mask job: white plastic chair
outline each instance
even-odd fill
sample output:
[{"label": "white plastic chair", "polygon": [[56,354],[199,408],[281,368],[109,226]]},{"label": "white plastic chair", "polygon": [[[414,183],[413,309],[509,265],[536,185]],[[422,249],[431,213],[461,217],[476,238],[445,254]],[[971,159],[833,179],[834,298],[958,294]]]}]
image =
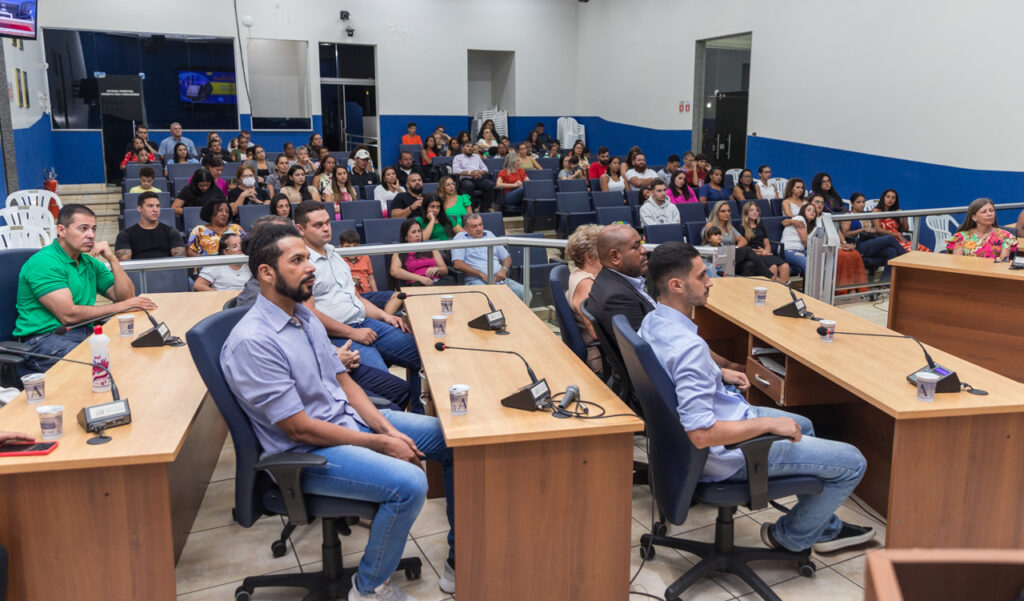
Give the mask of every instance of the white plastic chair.
[{"label": "white plastic chair", "polygon": [[865,212],[869,212],[873,210],[877,206],[879,202],[878,198],[866,200],[865,205],[865,209],[864,207]]},{"label": "white plastic chair", "polygon": [[3,218],[6,225],[30,225],[42,228],[52,238],[55,234],[55,223],[52,214],[49,210],[38,206],[28,205],[23,206],[11,206],[0,210],[0,218]]},{"label": "white plastic chair", "polygon": [[735,168],[734,169],[730,169],[725,172],[723,183],[725,184],[727,189],[731,191],[739,182],[739,177],[743,170],[744,169]]},{"label": "white plastic chair", "polygon": [[[945,250],[948,239],[952,237],[953,233],[961,225],[950,215],[930,215],[925,217],[925,224],[932,232],[935,239],[934,252],[940,252]],[[952,231],[949,227],[952,226]]]},{"label": "white plastic chair", "polygon": [[55,201],[58,208],[63,207],[62,203],[57,195],[45,189],[30,189],[26,190],[21,190],[8,194],[4,207],[19,206],[35,206],[49,209],[51,201]]},{"label": "white plastic chair", "polygon": [[0,248],[31,248],[40,249],[49,244],[52,240],[50,235],[44,230],[36,226],[28,225],[10,225],[8,226],[0,226]]},{"label": "white plastic chair", "polygon": [[777,198],[785,198],[785,189],[789,179],[785,178],[778,177],[776,178],[770,178],[767,183],[767,185],[772,186],[776,190],[777,194]]}]

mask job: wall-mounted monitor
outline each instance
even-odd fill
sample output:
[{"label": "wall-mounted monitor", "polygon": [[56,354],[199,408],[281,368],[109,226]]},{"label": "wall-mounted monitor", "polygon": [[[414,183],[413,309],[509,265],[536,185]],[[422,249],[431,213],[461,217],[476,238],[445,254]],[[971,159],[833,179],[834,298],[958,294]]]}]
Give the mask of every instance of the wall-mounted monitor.
[{"label": "wall-mounted monitor", "polygon": [[187,70],[189,71],[178,71],[179,101],[194,104],[237,104],[235,76],[234,72]]},{"label": "wall-mounted monitor", "polygon": [[36,39],[37,31],[36,0],[0,0],[0,37],[6,37],[22,39]]}]

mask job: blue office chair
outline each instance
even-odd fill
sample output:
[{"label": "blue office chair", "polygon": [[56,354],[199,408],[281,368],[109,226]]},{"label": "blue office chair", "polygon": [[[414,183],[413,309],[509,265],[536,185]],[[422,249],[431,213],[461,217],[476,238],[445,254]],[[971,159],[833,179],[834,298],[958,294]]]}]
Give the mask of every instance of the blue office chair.
[{"label": "blue office chair", "polygon": [[497,237],[502,237],[506,235],[504,220],[502,212],[493,211],[480,213],[485,230],[491,232]]},{"label": "blue office chair", "polygon": [[625,197],[621,191],[602,191],[598,188],[591,193],[594,209],[605,207],[619,207],[628,206]]},{"label": "blue office chair", "polygon": [[588,193],[588,182],[584,179],[566,179],[564,180],[558,180],[557,183],[558,192],[562,193],[581,192]]},{"label": "blue office chair", "polygon": [[587,192],[556,192],[556,214],[559,237],[567,237],[581,225],[597,222],[597,214],[593,209]]},{"label": "blue office chair", "polygon": [[[587,347],[583,339],[582,334],[575,320],[574,312],[565,296],[568,288],[569,268],[564,264],[559,264],[550,271],[549,278],[549,287],[556,311],[561,337],[566,346],[581,360],[586,361]],[[595,340],[594,345],[598,344]]]},{"label": "blue office chair", "polygon": [[[657,359],[651,347],[634,332],[623,314],[613,317],[615,335],[637,399],[643,409],[649,447],[648,457],[652,492],[661,517],[650,533],[641,536],[641,558],[650,559],[655,556],[654,545],[665,546],[695,554],[703,559],[679,578],[665,590],[665,600],[676,600],[682,592],[705,577],[717,572],[728,572],[739,576],[766,601],[780,601],[778,596],[746,565],[753,560],[797,561],[801,576],[812,577],[816,569],[810,558],[810,549],[800,552],[776,549],[735,547],[733,515],[737,506],[744,505],[753,510],[765,508],[770,500],[796,494],[818,494],[824,488],[820,479],[806,476],[768,478],[766,468],[771,443],[784,438],[776,435],[764,435],[725,447],[742,449],[750,478],[747,482],[700,482],[699,478],[708,455],[708,449],[697,449],[691,442],[678,417],[675,386]],[[719,507],[714,543],[699,542],[666,536],[666,521],[677,525],[685,522],[689,509],[696,501]]]},{"label": "blue office chair", "polygon": [[624,223],[636,228],[632,208],[627,206],[619,206],[617,207],[597,207],[595,210],[598,224],[603,226],[618,223]]},{"label": "blue office chair", "polygon": [[[523,217],[524,231],[529,233],[539,229],[548,229],[554,226],[556,207],[556,195],[554,182],[550,180],[535,178],[531,175],[532,179],[524,183]],[[530,174],[537,174],[537,171],[531,171]]]},{"label": "blue office chair", "polygon": [[[268,214],[268,208],[266,205],[256,204],[243,205],[238,205],[238,215],[239,225],[247,232],[251,229],[256,220]],[[333,214],[333,205],[328,213]]]},{"label": "blue office chair", "polygon": [[[17,296],[17,281],[24,264],[38,249],[6,249],[0,251],[0,341],[11,341],[17,318],[16,304]],[[21,388],[21,383],[16,372],[16,364],[22,362],[24,358],[11,356],[5,359],[0,370],[0,386]]]},{"label": "blue office chair", "polygon": [[[187,332],[186,339],[198,371],[229,428],[236,453],[235,508],[232,515],[242,527],[251,527],[262,515],[286,515],[289,525],[271,548],[275,556],[282,556],[287,549],[286,540],[296,525],[318,518],[323,522],[322,571],[247,577],[235,593],[235,601],[249,601],[255,588],[274,587],[301,587],[309,592],[305,599],[345,598],[356,568],[343,568],[339,532],[347,529],[345,519],[352,517],[373,519],[378,506],[373,503],[314,495],[305,495],[301,488],[302,468],[325,464],[327,458],[309,453],[283,453],[260,459],[261,449],[252,426],[226,382],[220,364],[220,351],[231,330],[250,308],[246,306],[220,312],[204,319]],[[422,567],[420,558],[403,558],[398,567],[410,579],[419,578]]]},{"label": "blue office chair", "polygon": [[676,224],[655,224],[649,225],[644,228],[645,239],[646,243],[653,244],[659,244],[671,241],[685,241],[685,236],[681,224]]}]

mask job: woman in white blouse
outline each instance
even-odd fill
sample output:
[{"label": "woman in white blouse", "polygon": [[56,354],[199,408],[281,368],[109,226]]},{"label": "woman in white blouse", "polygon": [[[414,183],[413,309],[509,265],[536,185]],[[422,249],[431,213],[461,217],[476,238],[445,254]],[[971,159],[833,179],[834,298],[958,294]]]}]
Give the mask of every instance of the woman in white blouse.
[{"label": "woman in white blouse", "polygon": [[[250,269],[246,263],[237,264],[212,266],[202,268],[193,286],[193,290],[200,291],[241,290],[251,277]],[[226,234],[221,237],[219,244],[219,255],[242,255],[241,242],[241,237],[236,234]]]},{"label": "woman in white blouse", "polygon": [[387,217],[388,211],[388,202],[394,199],[396,195],[405,191],[398,183],[397,172],[394,167],[386,167],[382,173],[382,183],[374,189],[374,199],[381,203],[383,216]]}]

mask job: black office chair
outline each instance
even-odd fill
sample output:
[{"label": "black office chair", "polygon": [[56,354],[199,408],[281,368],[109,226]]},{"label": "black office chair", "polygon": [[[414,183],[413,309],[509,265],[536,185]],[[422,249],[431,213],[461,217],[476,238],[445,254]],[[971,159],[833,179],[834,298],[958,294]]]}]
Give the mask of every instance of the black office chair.
[{"label": "black office chair", "polygon": [[[287,547],[285,541],[296,525],[308,523],[317,518],[322,519],[322,572],[265,575],[246,578],[235,593],[235,601],[249,601],[255,588],[272,587],[299,587],[308,590],[307,600],[344,598],[350,588],[352,576],[357,568],[343,568],[339,531],[347,530],[346,519],[351,518],[373,519],[379,505],[373,503],[316,495],[304,495],[300,485],[302,468],[325,464],[327,458],[309,453],[283,453],[260,459],[261,449],[251,424],[227,384],[220,366],[220,352],[224,342],[237,322],[251,308],[246,305],[208,316],[187,332],[186,337],[192,357],[203,380],[229,428],[236,454],[235,508],[232,516],[244,527],[250,527],[263,515],[287,515],[288,524],[280,539],[271,546],[275,556]],[[420,558],[402,558],[398,567],[410,579],[419,578],[423,566]]]},{"label": "black office chair", "polygon": [[[0,341],[8,341],[12,339],[17,317],[16,307],[17,293],[17,283],[20,272],[24,264],[38,249],[19,249],[0,250]],[[7,387],[14,387],[21,389],[21,383],[16,371],[16,364],[21,363],[25,358],[12,356],[6,357],[0,370],[0,385]]]},{"label": "black office chair", "polygon": [[613,334],[605,332],[598,321],[589,308],[589,299],[585,299],[580,305],[581,314],[591,323],[596,334],[601,352],[602,360],[605,367],[605,382],[612,391],[643,418],[640,405],[632,398],[632,389],[627,371],[623,363],[618,350],[614,345]]},{"label": "black office chair", "polygon": [[[765,508],[770,500],[797,494],[818,494],[824,486],[820,479],[808,476],[767,478],[766,466],[771,443],[784,438],[776,435],[764,435],[725,447],[742,449],[750,479],[746,482],[698,482],[709,450],[694,448],[677,415],[675,386],[658,361],[651,347],[634,332],[623,314],[613,317],[615,334],[638,401],[644,408],[649,446],[648,458],[652,491],[660,516],[651,533],[641,536],[641,558],[650,559],[656,555],[653,545],[665,546],[695,554],[702,558],[700,562],[682,575],[665,590],[666,601],[676,600],[682,592],[702,579],[716,572],[730,572],[740,577],[766,601],[781,601],[764,581],[746,564],[752,561],[771,560],[791,560],[798,563],[800,575],[812,577],[816,568],[810,558],[810,549],[798,553],[786,550],[735,546],[733,515],[737,506],[744,505],[753,510]],[[714,544],[666,536],[666,520],[674,524],[684,524],[689,508],[697,502],[719,507]]]}]

